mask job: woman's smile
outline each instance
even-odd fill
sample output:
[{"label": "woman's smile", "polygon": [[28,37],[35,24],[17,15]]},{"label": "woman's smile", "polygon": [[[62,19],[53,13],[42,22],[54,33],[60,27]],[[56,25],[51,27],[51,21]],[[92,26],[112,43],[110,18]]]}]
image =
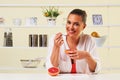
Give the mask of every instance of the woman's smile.
[{"label": "woman's smile", "polygon": [[68,35],[71,34],[69,35],[74,34],[75,34],[76,31],[74,30],[68,30]]}]

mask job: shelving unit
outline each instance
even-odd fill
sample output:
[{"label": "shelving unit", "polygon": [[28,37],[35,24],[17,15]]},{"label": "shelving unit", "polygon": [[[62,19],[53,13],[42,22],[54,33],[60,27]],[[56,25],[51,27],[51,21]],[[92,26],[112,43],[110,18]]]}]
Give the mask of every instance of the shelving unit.
[{"label": "shelving unit", "polygon": [[[19,59],[24,58],[32,58],[40,56],[46,57],[47,53],[47,47],[28,47],[27,43],[24,43],[28,41],[26,37],[28,37],[28,34],[34,33],[41,34],[43,33],[48,34],[48,40],[51,36],[51,35],[60,31],[63,31],[61,32],[65,33],[65,26],[64,24],[63,26],[61,21],[64,21],[60,18],[65,18],[67,13],[69,13],[69,10],[73,9],[74,7],[77,8],[79,7],[85,9],[88,13],[89,14],[88,17],[87,28],[86,32],[89,33],[95,30],[99,32],[102,35],[107,34],[108,36],[106,43],[102,47],[98,47],[99,50],[98,50],[101,54],[100,53],[101,58],[103,61],[103,65],[104,69],[115,69],[119,67],[120,67],[120,65],[114,62],[118,60],[114,60],[117,58],[112,58],[111,60],[111,56],[114,55],[112,52],[116,51],[115,50],[119,51],[120,46],[119,42],[115,43],[114,42],[111,44],[118,44],[116,45],[112,45],[110,44],[112,40],[116,40],[119,41],[120,39],[116,37],[114,37],[115,39],[112,38],[112,33],[117,34],[117,32],[114,32],[111,28],[115,27],[114,28],[114,30],[116,30],[120,29],[120,23],[113,20],[113,23],[110,22],[112,22],[111,17],[114,17],[112,16],[111,16],[114,12],[115,11],[117,11],[116,8],[120,8],[120,4],[0,4],[0,8],[4,8],[6,9],[8,8],[14,11],[15,7],[20,9],[21,12],[23,8],[26,8],[22,11],[27,11],[28,9],[28,13],[31,11],[35,11],[30,9],[31,7],[32,9],[34,8],[37,13],[37,11],[39,12],[37,15],[35,12],[31,12],[31,14],[26,15],[26,14],[24,15],[23,13],[19,14],[19,13],[16,14],[23,16],[23,15],[28,17],[29,16],[36,16],[43,19],[44,18],[40,12],[41,11],[41,7],[46,6],[58,6],[61,10],[65,11],[60,16],[58,19],[58,24],[57,24],[54,26],[50,26],[46,25],[45,20],[38,20],[42,23],[38,23],[38,25],[34,26],[26,26],[23,24],[20,26],[16,26],[9,24],[1,25],[0,27],[1,33],[0,31],[0,36],[3,36],[4,29],[7,28],[12,28],[14,36],[18,36],[13,39],[15,39],[15,43],[16,45],[12,47],[3,47],[2,45],[3,41],[4,40],[0,39],[0,54],[4,56],[2,57],[0,57],[0,66],[7,66],[7,67],[3,69],[4,68],[0,67],[0,71],[3,70],[28,70],[28,71],[30,70],[22,68],[20,64],[19,63]],[[91,15],[93,14],[102,14],[103,20],[103,25],[93,25]],[[116,15],[113,15],[116,19],[118,15],[120,19],[119,13],[120,11],[118,11]],[[6,17],[8,16],[9,18],[8,20],[10,24],[10,20],[12,17],[8,13]],[[8,60],[6,61],[5,59],[6,55],[9,55],[7,56]],[[31,69],[34,70],[40,70],[40,67],[36,69]],[[19,44],[18,44],[16,43],[26,44],[22,46]],[[113,9],[115,10],[111,12],[109,11]],[[11,55],[15,55],[16,57],[16,58],[12,56]],[[21,40],[18,40],[19,36]],[[15,62],[13,58],[15,58],[16,62]],[[64,9],[64,7],[69,9]],[[120,54],[115,54],[119,56]],[[7,63],[2,63],[3,61]],[[7,61],[11,60],[8,63]],[[111,64],[112,61],[114,64]],[[6,10],[3,10],[0,12],[4,11]],[[97,7],[98,9],[94,8]],[[20,30],[21,34],[19,32]],[[22,39],[25,38],[25,40]],[[10,12],[13,13],[15,12]],[[26,17],[22,18],[23,19]],[[119,70],[120,70],[120,69],[116,69]],[[17,11],[19,11],[18,9]],[[39,9],[40,11],[38,11]],[[38,14],[40,13],[40,15]],[[117,20],[119,20],[118,18]],[[16,53],[17,51],[17,55]],[[9,57],[11,56],[11,58]],[[109,61],[110,59],[111,61]],[[10,63],[11,61],[11,65]],[[12,65],[12,69],[11,67]],[[103,9],[100,9],[101,8]],[[17,67],[19,68],[16,68]]]}]

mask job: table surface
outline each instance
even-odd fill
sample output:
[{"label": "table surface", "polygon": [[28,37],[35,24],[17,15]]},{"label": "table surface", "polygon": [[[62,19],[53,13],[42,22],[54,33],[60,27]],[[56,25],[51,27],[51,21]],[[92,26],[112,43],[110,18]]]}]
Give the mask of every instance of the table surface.
[{"label": "table surface", "polygon": [[40,73],[42,74],[38,73],[0,73],[0,80],[120,80],[120,74],[115,73],[117,74],[98,74],[94,75],[80,74],[60,74],[57,76],[53,76],[53,77],[45,73],[44,74]]}]

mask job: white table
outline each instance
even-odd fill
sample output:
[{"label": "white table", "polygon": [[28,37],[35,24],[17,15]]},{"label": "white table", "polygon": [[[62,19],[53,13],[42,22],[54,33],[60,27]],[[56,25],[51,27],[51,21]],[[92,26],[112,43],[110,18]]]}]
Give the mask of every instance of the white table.
[{"label": "white table", "polygon": [[46,73],[42,74],[43,73],[39,74],[41,73],[33,73],[35,74],[27,73],[0,73],[0,80],[120,80],[120,74],[100,74],[94,75],[80,74],[60,74],[57,76],[51,77],[53,76],[51,76]]}]

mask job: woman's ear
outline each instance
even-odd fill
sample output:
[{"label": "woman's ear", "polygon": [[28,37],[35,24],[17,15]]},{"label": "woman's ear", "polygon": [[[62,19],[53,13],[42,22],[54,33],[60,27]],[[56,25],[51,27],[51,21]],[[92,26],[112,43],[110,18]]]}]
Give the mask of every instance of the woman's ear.
[{"label": "woman's ear", "polygon": [[86,25],[84,22],[84,26],[83,29],[85,29]]}]

